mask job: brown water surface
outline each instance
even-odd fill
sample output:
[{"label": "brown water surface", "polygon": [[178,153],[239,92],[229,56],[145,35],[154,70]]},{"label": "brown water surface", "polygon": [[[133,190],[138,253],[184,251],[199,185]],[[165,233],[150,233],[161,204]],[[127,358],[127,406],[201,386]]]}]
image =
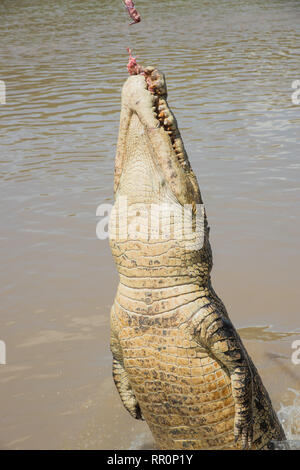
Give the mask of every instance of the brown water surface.
[{"label": "brown water surface", "polygon": [[300,186],[300,155],[299,146],[300,106],[292,103],[292,82],[300,78],[300,1],[184,0],[151,2],[144,0],[137,1],[143,22],[131,27],[119,1],[61,0],[46,2],[39,0],[17,1],[1,0],[0,5],[0,79],[6,82],[6,105],[0,105],[1,251],[1,304],[0,339],[7,343],[7,365],[0,365],[1,402],[0,411],[0,447],[4,449],[77,448],[120,449],[152,447],[152,439],[144,423],[135,422],[124,410],[112,383],[109,344],[109,312],[117,285],[117,276],[107,243],[96,239],[96,207],[103,202],[112,202],[113,169],[119,118],[121,87],[126,77],[127,46],[133,47],[144,65],[156,65],[164,71],[168,80],[169,102],[176,115],[193,168],[199,180],[209,219],[214,257],[213,281],[261,374],[276,407],[293,407],[294,394],[289,389],[300,390],[300,366],[291,362],[292,342],[300,337],[299,304],[300,225],[299,220]]}]

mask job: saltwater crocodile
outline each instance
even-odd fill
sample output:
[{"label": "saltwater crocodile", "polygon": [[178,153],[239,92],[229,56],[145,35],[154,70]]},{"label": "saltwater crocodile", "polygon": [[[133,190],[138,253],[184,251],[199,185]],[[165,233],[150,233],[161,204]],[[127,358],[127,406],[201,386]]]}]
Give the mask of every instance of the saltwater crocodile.
[{"label": "saltwater crocodile", "polygon": [[[207,221],[197,181],[189,162],[175,119],[166,101],[167,93],[164,74],[149,66],[140,74],[129,77],[123,86],[121,112],[114,181],[115,202],[111,217],[110,244],[120,277],[120,281],[111,313],[111,349],[113,356],[113,377],[124,406],[135,419],[146,419],[159,449],[269,449],[271,440],[285,440],[285,435],[258,373],[228,315],[224,305],[213,289],[211,282],[212,259]],[[150,227],[148,211],[171,206],[172,214],[162,211],[158,216],[163,223],[157,232]],[[189,205],[192,222],[188,230],[178,236],[177,230],[184,205]],[[171,227],[170,232],[162,230],[168,223]],[[196,220],[202,222],[197,229]]]}]

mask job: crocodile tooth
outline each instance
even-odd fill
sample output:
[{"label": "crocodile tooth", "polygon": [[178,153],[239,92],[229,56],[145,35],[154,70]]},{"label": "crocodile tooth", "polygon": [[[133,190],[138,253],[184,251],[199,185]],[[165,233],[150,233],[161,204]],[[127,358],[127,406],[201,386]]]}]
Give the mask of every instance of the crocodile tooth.
[{"label": "crocodile tooth", "polygon": [[166,112],[166,110],[165,106],[159,105],[158,108],[158,110],[162,112]]},{"label": "crocodile tooth", "polygon": [[177,151],[180,152],[182,152],[183,148],[182,150],[182,145],[180,141],[177,139],[175,139],[174,143]]},{"label": "crocodile tooth", "polygon": [[145,68],[145,72],[150,74],[156,69],[152,66],[148,66]]},{"label": "crocodile tooth", "polygon": [[179,160],[184,160],[184,156],[182,152],[178,153],[177,152],[177,156]]},{"label": "crocodile tooth", "polygon": [[175,137],[174,140],[174,144],[173,142],[174,147],[177,151],[181,151],[181,147]]},{"label": "crocodile tooth", "polygon": [[173,116],[169,116],[164,120],[164,124],[167,126],[170,126],[173,130],[175,129],[174,126],[174,121],[172,117]]},{"label": "crocodile tooth", "polygon": [[164,108],[165,110],[167,107],[166,102],[163,100],[159,98],[158,99],[158,105]]}]

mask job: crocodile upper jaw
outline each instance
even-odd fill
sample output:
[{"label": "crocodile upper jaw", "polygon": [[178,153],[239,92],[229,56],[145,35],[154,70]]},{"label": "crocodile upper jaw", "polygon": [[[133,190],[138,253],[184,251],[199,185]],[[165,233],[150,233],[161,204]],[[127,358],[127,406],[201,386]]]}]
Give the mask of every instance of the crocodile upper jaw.
[{"label": "crocodile upper jaw", "polygon": [[169,107],[167,101],[167,92],[165,79],[163,74],[152,67],[147,67],[143,74],[129,77],[123,87],[120,126],[115,168],[115,194],[122,193],[134,200],[139,184],[144,190],[145,199],[149,193],[149,184],[156,192],[163,193],[166,185],[172,194],[180,204],[198,204],[202,202],[198,185],[194,174],[192,170],[182,141],[175,117]]}]

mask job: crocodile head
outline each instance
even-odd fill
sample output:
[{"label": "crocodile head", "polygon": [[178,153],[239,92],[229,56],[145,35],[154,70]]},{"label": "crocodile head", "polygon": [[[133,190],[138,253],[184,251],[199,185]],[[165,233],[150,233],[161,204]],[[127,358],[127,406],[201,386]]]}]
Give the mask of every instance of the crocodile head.
[{"label": "crocodile head", "polygon": [[201,197],[196,178],[191,168],[175,118],[167,103],[167,88],[164,74],[153,67],[147,67],[143,73],[129,77],[123,87],[120,126],[115,168],[115,195],[125,195],[133,202],[152,202],[169,198],[182,205],[187,204],[202,204]]},{"label": "crocodile head", "polygon": [[[155,285],[162,287],[187,282],[194,276],[196,284],[207,285],[212,263],[207,221],[197,181],[189,162],[178,128],[176,120],[167,103],[167,89],[164,75],[156,69],[149,67],[142,72],[129,77],[123,87],[119,134],[115,167],[115,203],[111,212],[109,233],[111,247],[123,284],[130,283],[131,286],[140,285],[151,287]],[[165,253],[163,260],[157,259],[158,251]],[[156,257],[152,267],[148,263],[152,262],[149,256]],[[178,263],[176,270],[171,263]],[[135,279],[129,279],[133,274]]]}]

